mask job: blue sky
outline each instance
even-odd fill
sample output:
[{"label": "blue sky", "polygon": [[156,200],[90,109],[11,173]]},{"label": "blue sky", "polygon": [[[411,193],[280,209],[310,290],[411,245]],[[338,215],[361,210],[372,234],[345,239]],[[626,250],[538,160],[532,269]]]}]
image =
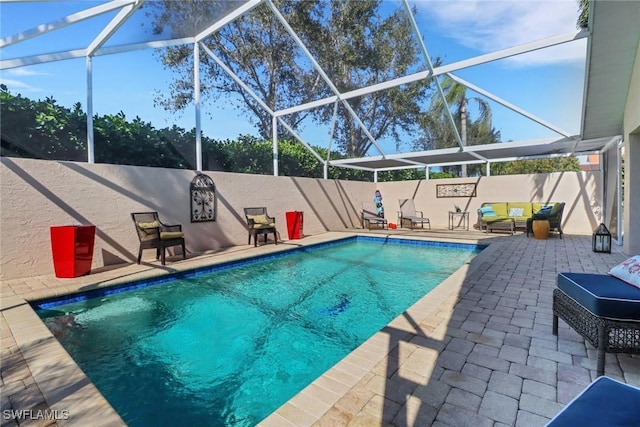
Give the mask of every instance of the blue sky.
[{"label": "blue sky", "polygon": [[[574,30],[578,11],[576,0],[535,1],[447,0],[422,0],[410,3],[417,7],[416,19],[430,55],[443,57],[445,64]],[[579,133],[584,72],[586,42],[582,40],[564,45],[457,71],[456,75],[533,114],[573,134]],[[167,87],[173,76],[155,58],[154,50],[142,50],[131,53],[96,57],[93,62],[94,113],[101,115],[123,111],[130,120],[136,116],[159,127],[175,125],[189,129],[195,126],[195,111],[190,107],[181,114],[171,114],[154,105],[154,93]],[[69,107],[78,102],[87,110],[85,59],[74,59],[0,71],[0,79],[13,92],[36,100],[51,96],[61,105]],[[0,3],[0,31],[3,38],[101,3],[90,1],[52,2]],[[99,33],[100,29],[113,15],[99,17],[0,50],[2,59],[48,51],[62,51],[84,47]],[[233,105],[233,99],[203,105],[202,127],[205,135],[217,139],[234,138],[242,134],[258,134],[255,130]],[[539,139],[558,135],[491,101],[494,127],[501,132],[503,141]],[[121,28],[110,44],[122,44],[127,40],[140,41],[149,38],[137,22],[132,21]],[[327,146],[329,125],[308,124],[300,134],[313,145]],[[396,152],[396,141],[387,140],[380,143],[388,153]],[[403,141],[399,141],[402,151],[410,151]],[[388,6],[397,6],[399,2],[388,2]],[[472,91],[469,96],[479,96]]]}]

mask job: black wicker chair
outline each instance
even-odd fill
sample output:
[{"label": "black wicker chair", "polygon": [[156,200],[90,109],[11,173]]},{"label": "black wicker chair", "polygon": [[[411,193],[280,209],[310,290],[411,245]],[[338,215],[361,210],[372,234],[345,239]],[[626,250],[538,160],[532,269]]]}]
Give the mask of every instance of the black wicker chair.
[{"label": "black wicker chair", "polygon": [[136,228],[137,233],[140,243],[137,263],[140,264],[143,249],[156,249],[156,260],[161,257],[161,264],[165,266],[165,252],[166,248],[180,245],[182,249],[183,259],[186,259],[185,241],[181,225],[169,225],[162,223],[159,219],[157,212],[141,212],[137,213],[131,213],[132,218]]},{"label": "black wicker chair", "polygon": [[275,221],[275,218],[268,215],[266,207],[253,207],[249,208],[244,208],[244,212],[247,223],[248,235],[248,244],[250,244],[253,235],[254,241],[254,246],[257,246],[257,236],[261,234],[264,236],[264,242],[266,243],[268,234],[273,233],[274,238],[274,242],[277,246],[277,233]]}]

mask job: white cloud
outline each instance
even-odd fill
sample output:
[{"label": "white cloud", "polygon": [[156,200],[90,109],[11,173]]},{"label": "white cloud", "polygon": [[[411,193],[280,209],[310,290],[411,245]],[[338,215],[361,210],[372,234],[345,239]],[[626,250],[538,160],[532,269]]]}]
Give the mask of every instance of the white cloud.
[{"label": "white cloud", "polygon": [[33,93],[42,91],[42,89],[32,86],[22,81],[13,79],[2,78],[0,81],[8,87],[10,91],[14,91],[18,90],[21,92],[33,92]]},{"label": "white cloud", "polygon": [[48,73],[39,72],[34,70],[27,67],[22,67],[20,68],[15,68],[7,70],[5,72],[10,75],[19,76],[29,76],[44,75],[48,75]]},{"label": "white cloud", "polygon": [[44,92],[43,88],[31,85],[25,81],[34,76],[45,76],[50,74],[47,73],[36,71],[27,67],[18,68],[3,70],[0,74],[0,82],[6,85],[11,92],[26,93],[35,93]]},{"label": "white cloud", "polygon": [[[579,13],[577,0],[528,1],[508,0],[450,0],[448,1],[417,1],[416,5],[420,14],[424,14],[436,23],[440,35],[454,40],[465,47],[474,49],[482,53],[490,52],[565,33],[576,31],[576,23]],[[563,45],[514,57],[508,60],[520,66],[543,65],[561,62],[570,62],[583,61],[585,54],[585,42],[573,42]]]}]

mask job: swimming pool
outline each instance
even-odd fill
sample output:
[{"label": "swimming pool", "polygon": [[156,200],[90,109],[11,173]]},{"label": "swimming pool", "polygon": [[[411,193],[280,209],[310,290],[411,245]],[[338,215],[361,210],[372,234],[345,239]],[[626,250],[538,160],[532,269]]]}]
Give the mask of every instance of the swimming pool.
[{"label": "swimming pool", "polygon": [[71,299],[46,301],[35,304],[39,315],[101,392],[129,425],[255,425],[424,295],[481,250],[481,246],[358,237],[251,260],[217,266],[181,274],[179,280],[161,280],[130,284],[124,288],[77,295]]}]

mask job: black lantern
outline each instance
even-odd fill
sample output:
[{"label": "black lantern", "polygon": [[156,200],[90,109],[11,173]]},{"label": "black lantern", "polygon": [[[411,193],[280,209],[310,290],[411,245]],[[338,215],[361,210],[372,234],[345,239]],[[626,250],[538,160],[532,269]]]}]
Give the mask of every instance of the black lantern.
[{"label": "black lantern", "polygon": [[601,223],[594,232],[593,237],[593,251],[596,252],[607,253],[611,253],[611,234],[605,225]]}]

